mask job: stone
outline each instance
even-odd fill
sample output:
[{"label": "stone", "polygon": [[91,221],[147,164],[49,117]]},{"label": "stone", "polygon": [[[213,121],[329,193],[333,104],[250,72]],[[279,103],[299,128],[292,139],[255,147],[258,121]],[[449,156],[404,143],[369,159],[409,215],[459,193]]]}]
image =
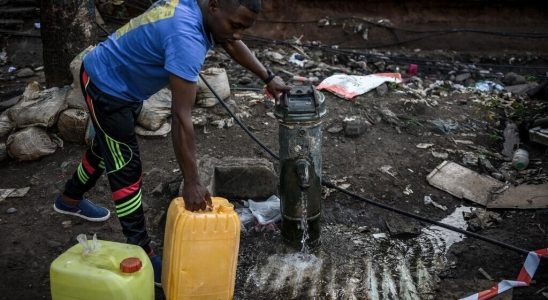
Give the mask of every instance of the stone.
[{"label": "stone", "polygon": [[6,211],[7,214],[13,214],[17,212],[17,209],[12,207],[10,209],[9,207]]},{"label": "stone", "polygon": [[508,86],[505,87],[505,90],[513,94],[514,95],[523,95],[527,94],[530,90],[532,90],[536,88],[538,84],[534,83],[526,83],[524,84],[520,84],[516,85]]},{"label": "stone", "polygon": [[33,70],[30,68],[23,68],[16,72],[16,77],[20,78],[24,78],[33,76],[35,74]]},{"label": "stone", "polygon": [[0,102],[0,112],[1,112],[13,106],[18,103],[21,98],[19,95],[8,100]]},{"label": "stone", "polygon": [[[214,158],[206,155],[199,160],[198,165],[201,181],[208,189],[211,195],[223,197],[230,199],[244,199],[263,200],[277,193],[278,179],[272,163],[266,159],[256,158],[246,158],[228,157],[221,159]],[[184,179],[179,188],[181,194],[184,183]]]},{"label": "stone", "polygon": [[163,183],[159,183],[152,191],[151,194],[157,197],[164,195],[163,194],[164,189],[164,185]]},{"label": "stone", "polygon": [[470,78],[471,78],[471,74],[469,73],[463,73],[455,76],[455,81],[458,82],[463,82]]},{"label": "stone", "polygon": [[376,92],[378,95],[379,96],[385,96],[388,92],[388,85],[385,83],[383,83],[383,84],[376,88]]},{"label": "stone", "polygon": [[246,85],[252,83],[252,79],[251,78],[247,76],[242,76],[244,77],[241,77],[238,81],[239,84]]},{"label": "stone", "polygon": [[357,116],[351,116],[353,117],[348,117],[343,120],[343,127],[345,136],[350,137],[357,137],[361,135],[365,132],[366,128],[366,123],[367,121]]},{"label": "stone", "polygon": [[502,78],[502,82],[506,85],[510,86],[514,85],[525,84],[527,83],[527,81],[525,77],[517,74],[513,72],[508,72],[510,73],[505,74],[503,80]]},{"label": "stone", "polygon": [[48,247],[53,248],[60,248],[62,247],[62,243],[52,240],[47,240],[47,242],[46,242],[48,246]]},{"label": "stone", "polygon": [[7,149],[6,148],[6,144],[0,142],[0,162],[4,160],[8,157]]}]

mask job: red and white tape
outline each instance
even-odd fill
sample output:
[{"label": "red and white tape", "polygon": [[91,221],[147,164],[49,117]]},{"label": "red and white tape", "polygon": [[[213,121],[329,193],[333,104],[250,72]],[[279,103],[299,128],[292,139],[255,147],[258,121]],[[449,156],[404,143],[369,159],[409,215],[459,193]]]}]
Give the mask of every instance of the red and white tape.
[{"label": "red and white tape", "polygon": [[499,283],[495,286],[489,289],[461,299],[459,300],[484,300],[489,299],[498,295],[506,291],[515,287],[520,287],[529,286],[534,275],[538,267],[541,257],[548,257],[548,248],[530,252],[529,253],[525,262],[519,273],[517,280],[513,281],[509,280],[504,280]]}]

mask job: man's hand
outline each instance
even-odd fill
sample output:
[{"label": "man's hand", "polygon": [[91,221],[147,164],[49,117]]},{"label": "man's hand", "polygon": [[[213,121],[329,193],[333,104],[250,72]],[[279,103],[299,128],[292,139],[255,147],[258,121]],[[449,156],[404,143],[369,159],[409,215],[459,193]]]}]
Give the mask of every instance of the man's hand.
[{"label": "man's hand", "polygon": [[212,208],[212,202],[211,197],[207,189],[200,183],[189,183],[185,182],[182,192],[182,196],[185,203],[185,208],[190,211],[206,210],[206,208]]},{"label": "man's hand", "polygon": [[[233,59],[241,65],[255,74],[264,81],[268,78],[269,74],[268,70],[264,67],[241,40],[237,40],[229,43],[222,44],[222,46]],[[278,102],[282,93],[291,89],[284,83],[282,78],[275,76],[267,85],[267,90],[275,99]]]},{"label": "man's hand", "polygon": [[267,85],[267,89],[272,95],[277,103],[279,103],[281,95],[285,92],[289,91],[290,87],[286,85],[283,79],[278,76],[275,76]]}]

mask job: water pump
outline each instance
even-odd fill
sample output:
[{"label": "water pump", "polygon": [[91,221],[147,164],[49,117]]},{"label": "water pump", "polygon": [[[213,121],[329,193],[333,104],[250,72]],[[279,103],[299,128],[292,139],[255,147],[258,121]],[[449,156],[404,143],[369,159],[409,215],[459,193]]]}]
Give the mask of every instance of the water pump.
[{"label": "water pump", "polygon": [[279,122],[280,185],[279,189],[281,201],[282,223],[282,236],[285,242],[292,246],[304,249],[314,248],[320,244],[320,233],[321,229],[320,222],[322,209],[321,196],[321,156],[322,134],[321,127],[322,119],[326,113],[325,96],[311,86],[294,86],[291,90],[283,95],[275,110],[275,114]]}]

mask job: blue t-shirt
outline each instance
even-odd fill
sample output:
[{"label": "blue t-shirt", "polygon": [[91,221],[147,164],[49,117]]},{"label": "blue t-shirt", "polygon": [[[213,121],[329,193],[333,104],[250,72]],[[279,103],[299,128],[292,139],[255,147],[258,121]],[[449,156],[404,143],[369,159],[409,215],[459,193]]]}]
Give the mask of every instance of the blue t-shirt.
[{"label": "blue t-shirt", "polygon": [[170,72],[188,81],[196,82],[208,50],[212,47],[213,41],[204,31],[202,14],[196,0],[161,0],[156,3],[143,14],[135,18],[111,35],[88,54],[84,57],[84,66],[92,81],[99,89],[108,94],[129,101],[144,101],[161,89],[168,85]]}]

